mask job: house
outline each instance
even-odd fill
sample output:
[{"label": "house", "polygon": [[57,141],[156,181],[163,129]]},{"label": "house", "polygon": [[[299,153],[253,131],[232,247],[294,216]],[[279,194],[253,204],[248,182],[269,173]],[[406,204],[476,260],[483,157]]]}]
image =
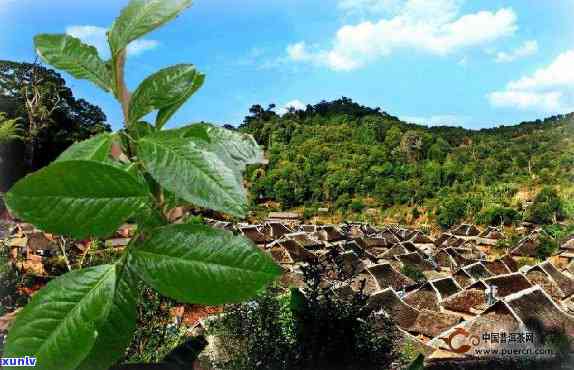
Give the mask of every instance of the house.
[{"label": "house", "polygon": [[52,236],[36,229],[31,224],[21,224],[12,230],[11,234],[8,238],[8,246],[10,249],[10,255],[14,264],[20,270],[29,274],[37,276],[44,276],[48,275],[46,264],[50,258],[61,254],[58,244],[54,241]]},{"label": "house", "polygon": [[[476,315],[484,311],[487,307],[485,290],[487,286],[482,286],[482,290],[476,287],[469,287],[444,299],[441,304],[447,310],[455,312],[460,312],[466,314]],[[478,282],[479,285],[484,283]]]},{"label": "house", "polygon": [[264,231],[263,232],[271,238],[275,240],[280,239],[285,235],[294,232],[290,228],[283,224],[282,223],[273,221],[274,222],[266,222],[263,227]]},{"label": "house", "polygon": [[422,310],[441,311],[440,302],[441,300],[440,295],[433,285],[427,282],[422,286],[415,290],[410,292],[403,298],[404,302],[417,309]]},{"label": "house", "polygon": [[496,275],[510,274],[512,272],[508,266],[501,260],[495,260],[493,261],[484,261],[482,262],[486,269]]},{"label": "house", "polygon": [[465,272],[475,280],[479,280],[485,278],[487,278],[493,275],[481,262],[477,262],[466,266],[462,268]]},{"label": "house", "polygon": [[537,257],[537,250],[539,245],[538,240],[531,236],[528,236],[519,241],[518,245],[510,251],[511,256],[526,257]]},{"label": "house", "polygon": [[314,250],[322,248],[324,245],[322,242],[314,238],[309,234],[305,232],[295,232],[293,233],[285,234],[283,238],[294,240],[301,244],[306,249]]},{"label": "house", "polygon": [[284,239],[276,241],[269,245],[269,250],[273,258],[280,264],[291,264],[303,262],[312,263],[318,261],[318,256],[307,250],[296,241],[289,239]]},{"label": "house", "polygon": [[400,328],[407,330],[412,327],[415,323],[419,313],[419,311],[403,301],[391,287],[372,294],[369,298],[364,308],[366,314],[373,312],[383,311],[390,317],[391,317]]},{"label": "house", "polygon": [[447,277],[445,278],[431,280],[430,283],[439,293],[440,301],[442,301],[455,294],[461,291],[462,289],[458,283],[451,277]]},{"label": "house", "polygon": [[362,260],[367,260],[373,263],[377,263],[377,257],[367,251],[360,246],[359,245],[355,240],[351,240],[349,241],[345,241],[342,245],[344,249],[348,251],[352,251],[358,255]]},{"label": "house", "polygon": [[451,313],[447,313],[423,309],[419,312],[413,325],[407,329],[409,332],[426,336],[424,337],[433,338],[445,331],[462,322],[463,318],[459,315]]},{"label": "house", "polygon": [[397,291],[402,290],[406,288],[415,284],[413,280],[407,277],[396,270],[388,263],[383,263],[381,264],[368,266],[366,269],[369,274],[374,278],[378,285],[381,290],[385,289],[390,287]]},{"label": "house", "polygon": [[460,237],[465,239],[474,238],[478,237],[479,236],[481,232],[480,231],[476,226],[468,224],[462,224],[453,228],[450,232],[452,235]]},{"label": "house", "polygon": [[350,277],[354,276],[364,271],[365,265],[354,251],[347,251],[337,256],[336,260],[338,264],[345,274]]},{"label": "house", "polygon": [[482,245],[494,246],[497,242],[506,238],[504,234],[500,229],[495,227],[490,226],[480,234],[477,239],[477,242]]},{"label": "house", "polygon": [[455,272],[452,276],[459,285],[463,288],[465,288],[469,286],[476,281],[475,280],[468,272],[467,272],[463,269],[459,269],[459,270]]},{"label": "house", "polygon": [[324,225],[326,226],[321,226],[317,232],[316,233],[318,237],[319,240],[326,241],[330,242],[337,241],[344,239],[344,235],[333,225]]},{"label": "house", "polygon": [[518,270],[518,265],[514,259],[510,254],[505,254],[501,259],[502,262],[513,272],[517,272]]},{"label": "house", "polygon": [[402,254],[394,257],[404,265],[409,265],[414,267],[421,271],[427,271],[436,270],[437,266],[436,266],[428,259],[423,258],[420,253],[416,252],[410,252],[412,253]]},{"label": "house", "polygon": [[266,221],[271,222],[277,221],[278,222],[284,223],[290,225],[296,225],[300,224],[301,216],[299,213],[293,212],[270,212],[267,217]]},{"label": "house", "polygon": [[273,241],[270,235],[267,235],[261,231],[260,225],[249,225],[247,226],[243,226],[239,227],[240,234],[246,237],[250,240],[257,245],[265,245]]},{"label": "house", "polygon": [[551,263],[546,261],[530,268],[526,273],[526,277],[534,284],[540,285],[554,300],[558,302],[571,297],[574,293],[574,279],[571,278],[562,273],[554,267]]},{"label": "house", "polygon": [[505,297],[523,290],[532,287],[531,282],[522,274],[517,272],[513,273],[495,276],[481,280],[487,287],[496,286],[497,288],[497,297]]}]

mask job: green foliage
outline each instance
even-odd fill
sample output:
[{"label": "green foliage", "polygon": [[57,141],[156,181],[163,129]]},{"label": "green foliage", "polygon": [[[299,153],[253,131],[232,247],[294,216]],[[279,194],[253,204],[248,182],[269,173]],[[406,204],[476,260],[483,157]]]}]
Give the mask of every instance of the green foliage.
[{"label": "green foliage", "polygon": [[[273,264],[269,256],[261,251],[251,248],[251,243],[248,239],[236,236],[226,231],[214,229],[204,225],[183,225],[166,226],[155,230],[152,236],[132,250],[130,263],[144,281],[164,295],[178,300],[203,304],[217,304],[238,302],[254,295],[264,284],[280,274],[280,268]],[[196,284],[191,290],[187,285],[180,283],[186,281],[210,281],[209,285]]]},{"label": "green foliage", "polygon": [[222,369],[291,369],[296,362],[296,347],[295,326],[293,314],[289,306],[281,296],[274,292],[268,290],[249,302],[243,304],[226,306],[224,314],[210,325],[209,332],[217,337],[219,342],[219,347],[224,353],[215,365]]},{"label": "green foliage", "polygon": [[[1,241],[5,226],[0,220],[0,316],[12,311],[18,307],[23,306],[26,302],[27,298],[24,294],[20,293],[18,288],[25,282],[26,278],[9,259],[10,248],[6,242]],[[2,344],[0,344],[0,353],[2,350]]]},{"label": "green foliage", "polygon": [[562,219],[564,215],[563,204],[562,200],[556,191],[556,190],[550,187],[544,187],[536,196],[532,204],[528,209],[525,217],[528,221],[540,224],[549,224],[554,223],[558,219]]},{"label": "green foliage", "polygon": [[562,193],[571,188],[574,152],[566,137],[574,134],[574,115],[559,115],[540,121],[477,131],[454,127],[426,127],[406,123],[380,110],[361,106],[346,97],[329,102],[323,102],[281,115],[274,112],[272,106],[266,109],[259,105],[253,106],[240,129],[253,135],[257,141],[267,149],[269,161],[261,175],[253,179],[252,191],[255,199],[272,199],[282,203],[282,207],[298,207],[310,202],[322,204],[346,213],[351,199],[368,199],[371,207],[421,206],[434,212],[448,200],[455,197],[464,198],[467,205],[463,213],[442,215],[442,224],[450,224],[464,218],[473,219],[486,209],[497,206],[513,208],[518,212],[523,212],[514,197],[517,191],[544,183],[553,184]]},{"label": "green foliage", "polygon": [[401,273],[406,276],[419,283],[426,282],[427,280],[425,276],[422,271],[415,266],[410,264],[404,264],[402,268],[401,269]]},{"label": "green foliage", "polygon": [[224,314],[211,325],[210,332],[216,336],[219,346],[224,352],[216,366],[223,369],[367,369],[388,368],[396,356],[394,349],[397,333],[391,320],[383,316],[372,317],[362,310],[366,298],[361,291],[348,297],[340,297],[330,289],[319,287],[320,266],[305,268],[306,289],[291,289],[289,295],[269,290],[248,303],[226,307]]},{"label": "green foliage", "polygon": [[19,119],[7,119],[5,112],[0,112],[0,144],[14,140],[18,140],[23,138],[22,130],[18,123]]},{"label": "green foliage", "polygon": [[[138,221],[138,233],[120,257],[105,264],[70,272],[53,280],[35,296],[17,317],[9,333],[4,355],[8,357],[36,356],[40,369],[107,369],[121,358],[134,333],[136,323],[137,291],[142,281],[160,293],[187,303],[219,304],[239,301],[251,297],[281,273],[271,259],[246,239],[199,224],[165,225],[170,208],[190,202],[198,206],[243,217],[247,208],[246,193],[242,186],[242,174],[247,164],[261,162],[262,153],[255,141],[247,135],[204,124],[191,125],[179,129],[160,131],[170,116],[200,87],[204,77],[190,66],[178,66],[164,70],[144,81],[132,96],[124,84],[125,49],[130,42],[168,21],[189,5],[191,1],[132,0],[108,32],[112,58],[103,71],[95,50],[63,35],[40,35],[34,41],[44,61],[65,69],[76,77],[86,78],[107,89],[108,67],[113,75],[113,91],[123,108],[126,128],[118,133],[100,135],[71,147],[52,164],[18,182],[5,196],[7,207],[18,217],[48,232],[72,236],[79,239],[108,236],[130,218]],[[155,127],[137,120],[153,110],[160,110]],[[112,145],[124,155],[121,163],[111,153]]]},{"label": "green foliage", "polygon": [[458,197],[454,197],[454,198],[447,200],[437,209],[436,216],[437,223],[444,228],[448,228],[458,223],[463,219],[466,214],[466,209],[467,205],[463,199]]},{"label": "green foliage", "polygon": [[[103,355],[108,356],[121,355],[123,348],[116,349],[116,353],[107,353],[93,346],[102,339],[97,334],[102,334],[104,326],[109,326],[108,319],[113,318],[118,330],[109,340],[117,340],[115,336],[124,337],[133,330],[135,324],[132,315],[124,315],[131,309],[125,305],[130,300],[126,298],[132,293],[129,287],[120,282],[122,278],[121,268],[117,265],[102,265],[77,271],[66,274],[51,282],[34,296],[31,302],[20,312],[10,330],[4,354],[14,358],[34,354],[38,359],[38,364],[44,369],[52,369],[56,370],[80,368],[83,363],[94,355]],[[118,289],[117,284],[121,285],[123,289]],[[102,364],[107,362],[100,358]]]},{"label": "green foliage", "polygon": [[350,207],[350,209],[354,212],[358,213],[363,211],[365,209],[365,205],[361,199],[355,199],[351,202]]},{"label": "green foliage", "polygon": [[[76,99],[62,76],[50,69],[35,64],[0,61],[0,72],[1,110],[7,112],[7,116],[18,120],[19,135],[26,148],[25,155],[26,163],[25,170],[29,171],[43,167],[52,161],[69,146],[99,133],[110,131],[110,127],[106,122],[106,117],[101,109],[82,99]],[[18,162],[18,169],[23,168],[22,163]]]},{"label": "green foliage", "polygon": [[197,71],[193,65],[183,65],[183,64],[166,68],[152,75],[142,82],[139,87],[135,90],[130,100],[129,113],[130,120],[137,121],[149,113],[155,110],[159,110],[155,125],[160,129],[168,121],[172,114],[179,109],[182,104],[202,86],[205,76]]},{"label": "green foliage", "polygon": [[137,308],[137,324],[132,341],[125,353],[124,358],[125,362],[130,363],[155,363],[159,362],[172,350],[183,341],[187,328],[182,325],[178,327],[174,324],[170,310],[176,306],[176,302],[166,297],[162,296],[152,289],[139,284],[140,291]]},{"label": "green foliage", "polygon": [[151,196],[145,187],[128,173],[111,165],[85,160],[71,160],[69,161],[59,161],[19,181],[5,196],[6,205],[19,217],[47,231],[59,234],[69,235],[79,239],[90,237],[107,237],[131,216],[140,210],[151,200]]},{"label": "green foliage", "polygon": [[488,208],[482,212],[477,216],[475,221],[479,224],[489,225],[496,226],[501,225],[505,225],[509,226],[521,220],[521,216],[519,212],[510,207],[494,206]]},{"label": "green foliage", "polygon": [[545,235],[541,235],[538,241],[538,246],[536,250],[537,259],[544,260],[551,256],[558,250],[559,246],[557,240],[556,240],[550,236]]},{"label": "green foliage", "polygon": [[101,60],[95,47],[84,44],[82,41],[69,35],[59,35],[41,34],[34,38],[37,53],[48,63],[57,68],[64,70],[73,76],[79,79],[86,79],[92,82],[104,90],[108,92],[112,90],[112,77],[110,71],[103,60]]},{"label": "green foliage", "polygon": [[424,355],[420,354],[419,354],[415,360],[408,366],[407,370],[423,370],[424,368]]}]

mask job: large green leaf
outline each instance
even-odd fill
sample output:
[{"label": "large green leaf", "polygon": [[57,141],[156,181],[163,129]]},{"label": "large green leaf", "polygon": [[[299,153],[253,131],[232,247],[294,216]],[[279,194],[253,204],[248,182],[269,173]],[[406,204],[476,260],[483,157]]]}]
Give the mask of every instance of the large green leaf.
[{"label": "large green leaf", "polygon": [[130,100],[129,113],[130,122],[137,121],[149,113],[155,110],[160,110],[156,126],[161,128],[178,108],[185,103],[188,98],[200,88],[204,81],[204,75],[196,71],[195,67],[192,65],[181,64],[163,69],[145,79],[134,92]]},{"label": "large green leaf", "polygon": [[83,160],[89,160],[101,162],[105,162],[109,157],[114,135],[109,133],[103,133],[81,142],[75,143],[62,153],[55,161]]},{"label": "large green leaf", "polygon": [[[36,368],[47,370],[87,369],[106,369],[113,363],[110,358],[118,359],[118,349],[112,354],[103,354],[102,349],[106,349],[106,341],[117,343],[117,337],[124,338],[135,326],[135,301],[127,296],[132,296],[131,289],[121,282],[120,265],[101,265],[96,267],[75,271],[61,276],[52,281],[35,295],[27,306],[18,314],[14,323],[9,331],[4,357],[36,356],[37,360]],[[79,365],[89,359],[91,353],[97,352],[102,356],[100,364],[91,361],[88,368]],[[115,332],[109,331],[112,325]]]},{"label": "large green leaf", "polygon": [[146,205],[150,196],[145,186],[124,170],[101,162],[75,160],[56,162],[41,170],[20,180],[5,196],[6,204],[18,217],[37,226],[45,231],[72,236],[78,239],[107,236],[116,230],[125,220]]},{"label": "large green leaf", "polygon": [[250,135],[204,123],[190,125],[183,128],[186,137],[195,137],[205,139],[199,142],[205,149],[216,153],[232,166],[241,171],[245,170],[246,165],[253,164],[262,163],[264,158],[262,149],[256,142],[254,138]]},{"label": "large green leaf", "polygon": [[209,142],[202,138],[191,135],[187,136],[187,129],[179,129],[158,132],[138,140],[138,154],[147,170],[160,185],[182,199],[195,205],[229,213],[239,217],[244,216],[248,208],[245,190],[242,185],[240,176],[237,169],[230,165],[222,153],[215,152],[208,146]]},{"label": "large green leaf", "polygon": [[45,62],[57,68],[64,70],[79,79],[86,79],[91,81],[106,91],[112,91],[112,75],[105,62],[101,60],[95,47],[84,44],[80,40],[69,35],[57,34],[41,34],[34,37],[35,46],[38,54]]},{"label": "large green leaf", "polygon": [[168,226],[157,229],[150,238],[139,245],[135,245],[130,251],[129,266],[140,275],[143,280],[164,295],[186,302],[204,304],[221,304],[241,301],[251,297],[267,284],[280,275],[281,271],[268,255],[257,248],[247,239],[222,230],[217,230],[204,225],[181,224]]},{"label": "large green leaf", "polygon": [[192,0],[131,0],[129,4],[123,10],[112,26],[108,36],[109,43],[114,57],[131,42],[159,27],[176,17],[182,11],[191,5]]},{"label": "large green leaf", "polygon": [[137,304],[136,275],[122,264],[115,265],[115,286],[113,292],[113,296],[109,305],[109,313],[104,321],[97,324],[98,336],[94,345],[88,356],[84,359],[78,369],[87,370],[107,369],[118,361],[124,354],[127,347],[130,343],[136,328],[137,318],[137,313],[136,308]]}]

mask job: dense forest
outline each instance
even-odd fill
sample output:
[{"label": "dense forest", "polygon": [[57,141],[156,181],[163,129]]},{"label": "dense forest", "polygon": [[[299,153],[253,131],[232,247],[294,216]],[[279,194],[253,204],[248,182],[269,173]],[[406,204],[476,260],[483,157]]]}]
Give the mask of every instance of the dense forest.
[{"label": "dense forest", "polygon": [[574,113],[519,124],[479,130],[471,130],[458,127],[428,127],[404,122],[378,108],[374,109],[359,105],[346,97],[330,102],[323,101],[304,110],[291,109],[283,115],[276,114],[274,105],[264,108],[258,104],[252,107],[239,130],[253,134],[256,140],[265,147],[269,161],[266,166],[253,169],[249,175],[254,203],[277,201],[283,209],[302,208],[308,216],[322,206],[338,214],[360,213],[365,209],[374,209],[384,215],[399,215],[402,221],[435,221],[446,227],[463,220],[487,224],[510,223],[523,220],[539,223],[560,222],[572,209],[574,169]]}]

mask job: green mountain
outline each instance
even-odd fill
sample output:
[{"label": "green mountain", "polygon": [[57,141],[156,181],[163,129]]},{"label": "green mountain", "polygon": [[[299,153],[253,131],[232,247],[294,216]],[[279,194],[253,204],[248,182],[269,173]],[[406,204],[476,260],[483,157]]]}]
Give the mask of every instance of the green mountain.
[{"label": "green mountain", "polygon": [[539,223],[550,223],[565,218],[573,209],[574,191],[572,184],[574,177],[574,113],[508,126],[473,131],[460,127],[429,127],[406,123],[378,108],[374,109],[359,105],[346,97],[335,101],[308,105],[305,110],[291,110],[283,115],[275,114],[273,105],[265,109],[259,105],[253,105],[239,130],[252,134],[267,151],[268,165],[252,169],[248,175],[254,202],[279,201],[283,209],[301,207],[310,216],[318,207],[329,207],[331,212],[344,217],[350,213],[361,214],[364,208],[374,209],[383,217],[396,217],[400,221],[437,222],[445,227],[464,220],[485,224],[526,220]]}]

